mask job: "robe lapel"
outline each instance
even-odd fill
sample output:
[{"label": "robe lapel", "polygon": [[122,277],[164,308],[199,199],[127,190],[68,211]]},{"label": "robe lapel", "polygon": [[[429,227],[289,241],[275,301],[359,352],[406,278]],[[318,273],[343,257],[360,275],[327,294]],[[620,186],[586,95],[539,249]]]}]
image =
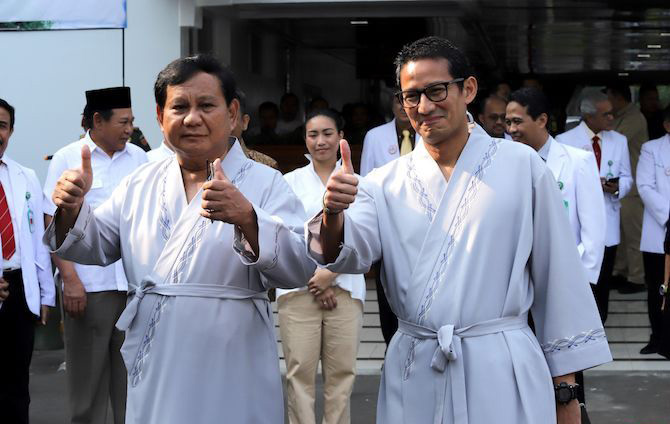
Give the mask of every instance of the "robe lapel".
[{"label": "robe lapel", "polygon": [[567,154],[562,146],[551,137],[550,137],[548,142],[550,143],[549,152],[546,163],[547,167],[551,170],[554,177],[556,181],[561,181],[561,174],[564,167],[565,162],[567,158]]},{"label": "robe lapel", "polygon": [[[408,293],[421,293],[421,298],[411,297],[410,301],[417,303],[416,316],[411,318],[421,323],[428,309],[438,287],[442,282],[442,274],[450,254],[458,240],[457,230],[467,218],[466,214],[458,214],[466,208],[473,198],[464,199],[467,192],[475,189],[476,185],[491,161],[497,142],[489,136],[477,125],[472,131],[468,140],[457,162],[449,182],[440,197],[440,202],[422,245],[419,255],[420,260],[412,273],[411,284],[418,290],[408,290]],[[433,160],[433,170],[431,182],[436,185],[432,180],[436,173],[443,181],[444,188],[444,178],[436,163]]]},{"label": "robe lapel", "polygon": [[[175,157],[170,163],[167,170],[165,195],[167,204],[165,206],[171,222],[170,234],[158,259],[151,275],[152,280],[157,284],[177,283],[181,272],[194,253],[196,248],[204,235],[205,229],[209,227],[210,221],[200,216],[202,189],[200,189],[187,206],[186,197],[179,165]],[[251,161],[246,158],[238,142],[231,140],[231,148],[222,161],[221,166],[225,174],[233,184],[239,184]]]},{"label": "robe lapel", "polygon": [[[26,178],[19,166],[11,160],[7,160],[9,178],[11,186],[14,208],[16,216],[13,217],[18,227],[14,229],[15,238],[18,238],[25,221],[27,221],[25,206],[27,194],[26,187]],[[36,193],[32,194],[30,195],[38,195]]]}]

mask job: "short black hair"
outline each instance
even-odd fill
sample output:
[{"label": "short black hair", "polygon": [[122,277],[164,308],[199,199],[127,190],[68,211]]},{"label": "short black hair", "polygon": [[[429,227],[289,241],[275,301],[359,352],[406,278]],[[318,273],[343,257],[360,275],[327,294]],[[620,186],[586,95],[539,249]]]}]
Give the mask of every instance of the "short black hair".
[{"label": "short black hair", "polygon": [[261,103],[258,108],[259,115],[262,111],[267,110],[271,110],[277,114],[278,115],[279,114],[279,110],[278,106],[274,102],[268,101]]},{"label": "short black hair", "polygon": [[331,119],[335,122],[336,128],[338,132],[342,131],[344,126],[344,122],[341,114],[334,109],[330,108],[326,108],[324,109],[319,109],[310,111],[307,115],[305,121],[305,134],[306,132],[306,124],[312,119],[318,116],[324,116]]},{"label": "short black hair", "polygon": [[15,108],[8,103],[8,102],[1,98],[0,99],[0,108],[6,109],[9,114],[10,120],[9,124],[10,126],[10,131],[13,130],[15,122]]},{"label": "short black hair", "polygon": [[239,113],[240,117],[246,113],[247,104],[246,99],[246,95],[242,90],[238,88],[235,92],[235,97],[233,98],[237,99],[240,105],[239,109]]},{"label": "short black hair", "polygon": [[[415,41],[404,46],[400,51],[396,57],[394,63],[396,70],[396,83],[400,88],[400,73],[403,66],[409,62],[424,59],[447,59],[449,66],[449,72],[454,79],[459,78],[467,78],[475,75],[472,67],[465,54],[448,40],[437,36],[430,36]],[[458,86],[463,88],[463,82],[459,82]]]},{"label": "short black hair", "polygon": [[534,121],[543,113],[550,117],[550,108],[548,99],[542,91],[536,88],[526,87],[517,90],[511,93],[509,102],[515,102],[527,108],[527,112]]},{"label": "short black hair", "polygon": [[235,97],[236,87],[236,83],[233,75],[231,71],[214,57],[206,54],[198,54],[198,55],[177,59],[168,64],[158,75],[154,87],[154,94],[157,105],[162,109],[165,105],[168,86],[181,84],[187,81],[197,73],[202,72],[215,76],[220,81],[221,89],[227,104],[229,105]]},{"label": "short black hair", "polygon": [[628,102],[632,101],[631,93],[629,85],[624,83],[612,83],[606,86],[606,90],[610,91],[616,95],[620,95]]},{"label": "short black hair", "polygon": [[86,105],[82,114],[82,119],[81,124],[83,128],[87,131],[93,128],[93,118],[95,113],[99,113],[102,118],[106,122],[110,120],[113,114],[113,109],[102,109],[92,108],[88,105]]}]

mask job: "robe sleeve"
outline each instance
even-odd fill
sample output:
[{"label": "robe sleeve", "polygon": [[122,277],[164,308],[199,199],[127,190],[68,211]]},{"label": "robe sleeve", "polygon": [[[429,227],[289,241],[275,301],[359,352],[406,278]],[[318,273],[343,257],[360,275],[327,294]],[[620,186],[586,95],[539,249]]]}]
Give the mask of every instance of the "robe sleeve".
[{"label": "robe sleeve", "polygon": [[85,199],[74,225],[67,234],[61,246],[56,246],[55,225],[56,217],[51,223],[45,232],[44,241],[51,251],[60,257],[80,264],[105,266],[113,263],[121,258],[120,240],[119,231],[121,210],[127,193],[130,180],[130,175],[118,185],[110,197],[94,211]]},{"label": "robe sleeve", "polygon": [[534,300],[531,310],[535,325],[536,335],[545,355],[552,376],[559,376],[590,368],[611,361],[611,355],[603,326],[601,322],[590,286],[576,248],[576,243],[566,214],[555,182],[548,168],[537,165],[534,172],[535,178],[533,182],[533,237],[530,264],[531,279],[534,290]]},{"label": "robe sleeve", "polygon": [[295,195],[279,172],[274,172],[272,183],[267,195],[261,200],[260,204],[252,204],[257,216],[259,253],[253,252],[240,230],[236,225],[233,243],[233,248],[245,265],[255,267],[261,274],[263,282],[266,287],[293,288],[305,286],[313,274],[316,266],[305,254],[303,231],[303,224],[306,218],[302,204]]},{"label": "robe sleeve", "polygon": [[322,212],[318,212],[311,220],[306,223],[306,238],[308,254],[318,265],[323,265],[332,272],[347,274],[361,274],[369,271],[372,264],[381,258],[381,241],[379,227],[379,220],[373,195],[374,185],[366,178],[359,178],[359,190],[354,203],[344,212],[344,238],[339,255],[332,264],[326,264],[323,255],[320,234],[320,230],[322,218]]}]

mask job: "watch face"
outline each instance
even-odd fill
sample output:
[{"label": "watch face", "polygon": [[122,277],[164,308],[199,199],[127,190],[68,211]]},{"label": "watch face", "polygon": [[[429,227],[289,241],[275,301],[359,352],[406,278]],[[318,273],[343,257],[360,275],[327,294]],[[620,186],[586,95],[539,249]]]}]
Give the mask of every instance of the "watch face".
[{"label": "watch face", "polygon": [[572,401],[572,392],[570,388],[568,387],[559,387],[556,392],[557,400],[561,403],[568,403],[571,399]]}]

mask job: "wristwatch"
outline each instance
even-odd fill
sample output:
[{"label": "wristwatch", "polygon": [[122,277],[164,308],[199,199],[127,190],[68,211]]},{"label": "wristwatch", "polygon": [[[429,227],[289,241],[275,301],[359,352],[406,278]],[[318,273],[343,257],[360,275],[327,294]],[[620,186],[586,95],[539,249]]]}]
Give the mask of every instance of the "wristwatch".
[{"label": "wristwatch", "polygon": [[562,405],[566,405],[572,401],[572,400],[577,399],[577,389],[579,386],[579,384],[570,385],[564,381],[559,384],[554,386],[555,393],[555,397],[557,402]]},{"label": "wristwatch", "polygon": [[668,295],[669,291],[670,291],[668,287],[667,283],[662,283],[659,288],[659,292],[661,296],[665,296]]}]

